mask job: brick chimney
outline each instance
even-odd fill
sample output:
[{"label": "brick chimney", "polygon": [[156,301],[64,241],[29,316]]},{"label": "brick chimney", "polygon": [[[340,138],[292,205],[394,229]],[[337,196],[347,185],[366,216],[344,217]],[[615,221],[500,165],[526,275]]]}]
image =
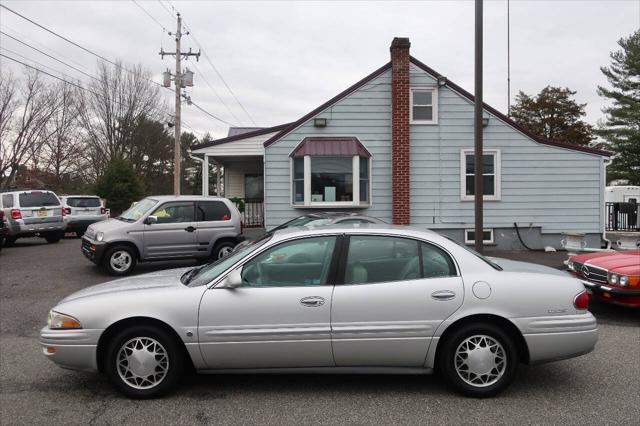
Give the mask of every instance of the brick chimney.
[{"label": "brick chimney", "polygon": [[401,38],[395,37],[390,47],[392,68],[392,202],[392,224],[408,225],[410,221],[410,196],[409,192],[410,166],[410,128],[409,123],[410,109],[410,78],[409,74],[410,60],[410,42],[408,38]]}]

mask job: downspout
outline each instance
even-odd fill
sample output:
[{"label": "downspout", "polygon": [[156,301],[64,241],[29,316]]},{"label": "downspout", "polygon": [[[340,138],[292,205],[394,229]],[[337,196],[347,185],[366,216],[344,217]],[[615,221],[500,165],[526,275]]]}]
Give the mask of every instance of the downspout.
[{"label": "downspout", "polygon": [[606,244],[606,249],[611,249],[612,244],[610,240],[606,238],[606,211],[605,207],[606,185],[606,172],[607,166],[611,164],[612,160],[609,158],[605,158],[603,161],[603,166],[602,190],[604,191],[602,199],[600,204],[600,210],[602,213],[602,224],[603,228],[602,235],[602,239]]}]

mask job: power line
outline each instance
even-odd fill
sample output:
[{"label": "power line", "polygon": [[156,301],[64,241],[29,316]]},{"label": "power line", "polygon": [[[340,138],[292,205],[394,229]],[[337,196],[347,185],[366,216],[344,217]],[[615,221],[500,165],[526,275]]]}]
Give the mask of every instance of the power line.
[{"label": "power line", "polygon": [[83,74],[84,75],[93,79],[98,80],[99,79],[69,64],[54,57],[31,45],[12,36],[0,30],[0,34],[10,38],[38,52],[45,56],[58,62]]},{"label": "power line", "polygon": [[[132,74],[136,74],[134,71],[130,70],[115,62],[108,59],[101,55],[96,53],[65,37],[46,27],[15,11],[0,3],[0,7],[5,9],[12,13],[33,24],[55,36],[73,45],[90,54],[95,56],[104,61],[116,67],[124,70]],[[146,79],[154,84],[158,85],[162,87],[163,86],[159,83],[147,78]]]},{"label": "power line", "polygon": [[202,54],[209,64],[213,69],[216,73],[227,89],[232,96],[247,116],[256,127],[258,125],[253,118],[244,106],[240,101],[226,81],[220,72],[215,66],[208,55],[199,42],[193,34],[191,30],[185,25],[194,41],[199,48]]},{"label": "power line", "polygon": [[169,31],[154,17],[145,9],[135,0],[130,0],[142,11],[152,20],[158,25],[160,26],[165,33],[169,33]]},{"label": "power line", "polygon": [[212,86],[206,78],[205,79],[204,73],[201,72],[195,62],[192,63],[192,64],[201,77],[202,79],[205,83],[212,91],[215,95],[216,97],[224,106],[231,115],[236,122],[240,122],[242,120],[239,120],[237,116],[236,116],[228,105],[219,94],[216,89]]},{"label": "power line", "polygon": [[169,15],[173,20],[174,17],[174,13],[173,15],[162,2],[161,0],[157,0],[158,2],[161,6]]},{"label": "power line", "polygon": [[234,124],[222,119],[207,111],[194,102],[192,100],[190,104],[194,106],[202,112],[219,121],[230,126],[234,126]]},{"label": "power line", "polygon": [[[51,77],[81,89],[98,96],[96,92],[91,91],[91,90],[76,83],[74,83],[54,75],[34,66],[28,64],[6,55],[0,52],[0,56],[4,57],[15,62],[23,65],[27,67],[35,70]],[[16,54],[14,51],[10,53]],[[9,50],[4,48],[2,49]],[[38,64],[42,66],[44,65]],[[20,56],[22,55],[17,55]],[[46,67],[49,68],[51,67]]]}]

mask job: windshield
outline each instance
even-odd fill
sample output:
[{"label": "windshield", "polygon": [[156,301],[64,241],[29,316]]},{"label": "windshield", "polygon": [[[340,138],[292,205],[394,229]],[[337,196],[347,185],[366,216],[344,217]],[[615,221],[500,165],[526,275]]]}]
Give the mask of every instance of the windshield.
[{"label": "windshield", "polygon": [[240,260],[254,251],[268,241],[272,235],[265,235],[264,237],[242,247],[228,255],[212,263],[199,268],[195,268],[189,271],[182,276],[181,281],[190,287],[194,287],[208,284],[223,272]]},{"label": "windshield", "polygon": [[99,198],[91,197],[86,197],[82,198],[78,197],[70,198],[66,199],[66,204],[71,207],[85,208],[86,207],[101,207],[101,201]]},{"label": "windshield", "polygon": [[147,198],[137,203],[127,210],[120,215],[117,219],[132,222],[136,221],[149,211],[152,207],[156,205],[157,201],[158,200]]},{"label": "windshield", "polygon": [[446,238],[474,255],[489,265],[493,268],[497,270],[503,270],[503,268],[494,262],[493,262],[486,257],[476,251],[472,249],[466,245],[459,242],[449,237],[444,237]]},{"label": "windshield", "polygon": [[323,225],[330,222],[332,219],[326,219],[310,216],[301,216],[296,218],[282,224],[270,231],[272,233],[279,230],[287,228],[300,226],[311,225],[320,226],[318,225]]},{"label": "windshield", "polygon": [[56,195],[50,192],[30,192],[28,193],[23,193],[19,194],[19,202],[21,207],[31,207],[52,206],[56,206],[61,205]]}]

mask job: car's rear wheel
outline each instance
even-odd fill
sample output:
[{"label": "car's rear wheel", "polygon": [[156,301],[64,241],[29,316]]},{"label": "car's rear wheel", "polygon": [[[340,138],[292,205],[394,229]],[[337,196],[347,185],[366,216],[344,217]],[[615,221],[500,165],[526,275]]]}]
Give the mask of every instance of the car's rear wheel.
[{"label": "car's rear wheel", "polygon": [[108,346],[105,356],[105,372],[117,390],[128,397],[139,399],[152,398],[160,396],[175,388],[181,377],[184,367],[183,353],[176,339],[161,328],[150,326],[136,326],[120,332],[113,338]]},{"label": "car's rear wheel", "polygon": [[103,262],[103,266],[108,273],[116,276],[127,275],[133,270],[137,262],[137,259],[133,249],[125,245],[118,245],[107,250]]},{"label": "car's rear wheel", "polygon": [[233,251],[235,247],[234,243],[228,241],[224,241],[216,244],[213,250],[212,260],[214,261],[222,258],[227,256]]},{"label": "car's rear wheel", "polygon": [[468,396],[481,398],[495,396],[509,386],[515,376],[518,360],[516,347],[511,337],[500,328],[492,324],[485,323],[465,325],[446,338],[439,356],[439,366],[440,370],[451,384],[461,393]]},{"label": "car's rear wheel", "polygon": [[6,247],[10,247],[14,245],[17,240],[17,237],[8,236],[5,238],[4,245]]},{"label": "car's rear wheel", "polygon": [[52,232],[44,235],[45,240],[49,243],[57,243],[60,241],[64,234],[63,232]]}]

